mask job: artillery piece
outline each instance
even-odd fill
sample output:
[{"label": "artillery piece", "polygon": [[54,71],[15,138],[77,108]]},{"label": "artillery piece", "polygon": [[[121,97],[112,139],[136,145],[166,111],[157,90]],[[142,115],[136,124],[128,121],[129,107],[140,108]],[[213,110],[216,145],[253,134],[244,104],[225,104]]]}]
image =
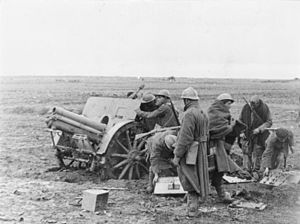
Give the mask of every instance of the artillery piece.
[{"label": "artillery piece", "polygon": [[92,97],[88,99],[81,115],[56,107],[52,111],[46,122],[50,132],[53,146],[56,150],[56,155],[60,166],[69,166],[76,161],[80,165],[84,165],[92,171],[99,171],[101,179],[111,178],[126,179],[138,179],[149,170],[145,160],[146,149],[144,147],[148,134],[138,137],[138,135],[147,131],[141,123],[135,120],[136,116],[134,109],[139,107],[140,103],[139,100],[97,97]]}]

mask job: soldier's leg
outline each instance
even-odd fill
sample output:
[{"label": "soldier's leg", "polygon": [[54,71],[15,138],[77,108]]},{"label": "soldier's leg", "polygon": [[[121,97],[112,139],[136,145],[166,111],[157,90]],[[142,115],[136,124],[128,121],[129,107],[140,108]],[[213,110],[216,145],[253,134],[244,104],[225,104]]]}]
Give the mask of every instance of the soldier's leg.
[{"label": "soldier's leg", "polygon": [[249,146],[248,141],[244,140],[243,139],[241,143],[241,147],[243,154],[243,164],[242,168],[248,171],[252,170],[251,169],[251,162],[249,155]]},{"label": "soldier's leg", "polygon": [[254,172],[258,172],[260,169],[261,162],[262,158],[263,150],[264,152],[264,147],[260,146],[256,144],[255,143],[253,150],[253,170]]},{"label": "soldier's leg", "polygon": [[197,215],[198,213],[198,195],[197,193],[193,191],[189,191],[188,194],[187,200],[188,208],[187,212],[188,216],[191,216],[192,217]]},{"label": "soldier's leg", "polygon": [[214,186],[217,192],[218,197],[220,201],[220,202],[227,203],[231,203],[233,200],[228,192],[225,192],[225,191],[222,185],[222,179],[224,174],[221,172],[214,171],[211,177],[212,180],[211,185]]},{"label": "soldier's leg", "polygon": [[146,191],[150,194],[153,192],[154,188],[153,182],[154,176],[154,174],[150,165],[149,172],[149,178],[147,187]]},{"label": "soldier's leg", "polygon": [[283,152],[281,152],[277,155],[275,168],[278,169],[284,169],[285,167],[285,157]]}]

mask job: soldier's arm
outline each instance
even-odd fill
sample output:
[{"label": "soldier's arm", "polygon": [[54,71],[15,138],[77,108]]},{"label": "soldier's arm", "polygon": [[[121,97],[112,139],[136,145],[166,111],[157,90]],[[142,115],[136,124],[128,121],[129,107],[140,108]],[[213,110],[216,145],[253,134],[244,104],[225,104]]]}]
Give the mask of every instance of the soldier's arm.
[{"label": "soldier's arm", "polygon": [[179,158],[183,157],[186,152],[194,141],[194,135],[195,123],[193,115],[189,113],[186,113],[184,117],[182,123],[182,124],[178,137],[177,141],[177,145],[174,151],[174,153],[175,157],[179,157]]},{"label": "soldier's arm", "polygon": [[159,160],[161,156],[161,151],[158,149],[160,149],[158,143],[154,143],[152,146],[152,148],[150,156],[150,162],[152,169],[154,173],[159,173],[159,167],[158,169],[159,161]]},{"label": "soldier's arm", "polygon": [[265,122],[261,125],[258,127],[258,130],[261,132],[265,131],[266,128],[270,128],[272,125],[272,117],[268,106],[266,104],[266,116],[267,114],[266,118],[267,117]]},{"label": "soldier's arm", "polygon": [[166,105],[161,105],[159,108],[151,112],[147,112],[139,110],[136,110],[136,113],[140,116],[144,118],[153,118],[158,117],[164,114],[166,110],[167,110]]}]

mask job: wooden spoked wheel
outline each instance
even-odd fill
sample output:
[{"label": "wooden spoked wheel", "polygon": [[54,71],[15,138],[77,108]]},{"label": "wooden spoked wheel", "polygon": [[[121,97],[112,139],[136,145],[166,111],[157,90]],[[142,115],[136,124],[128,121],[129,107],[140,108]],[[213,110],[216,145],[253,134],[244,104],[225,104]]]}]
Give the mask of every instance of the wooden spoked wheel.
[{"label": "wooden spoked wheel", "polygon": [[106,153],[108,175],[113,178],[118,179],[140,179],[144,174],[148,172],[148,167],[145,160],[146,156],[146,151],[145,147],[146,139],[135,140],[135,135],[141,133],[141,128],[139,123],[135,122],[132,122],[127,124],[122,127],[115,133],[108,146]]}]

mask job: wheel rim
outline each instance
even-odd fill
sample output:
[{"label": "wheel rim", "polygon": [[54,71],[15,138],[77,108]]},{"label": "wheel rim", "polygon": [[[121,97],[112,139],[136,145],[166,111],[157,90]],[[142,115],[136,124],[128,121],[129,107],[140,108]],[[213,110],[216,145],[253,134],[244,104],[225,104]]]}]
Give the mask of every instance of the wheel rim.
[{"label": "wheel rim", "polygon": [[144,174],[148,172],[148,168],[145,161],[146,149],[144,149],[146,139],[135,140],[135,135],[141,133],[141,128],[137,122],[132,122],[126,124],[117,131],[111,140],[108,146],[106,153],[106,157],[108,161],[110,172],[109,171],[111,178],[124,179],[139,179]]}]

